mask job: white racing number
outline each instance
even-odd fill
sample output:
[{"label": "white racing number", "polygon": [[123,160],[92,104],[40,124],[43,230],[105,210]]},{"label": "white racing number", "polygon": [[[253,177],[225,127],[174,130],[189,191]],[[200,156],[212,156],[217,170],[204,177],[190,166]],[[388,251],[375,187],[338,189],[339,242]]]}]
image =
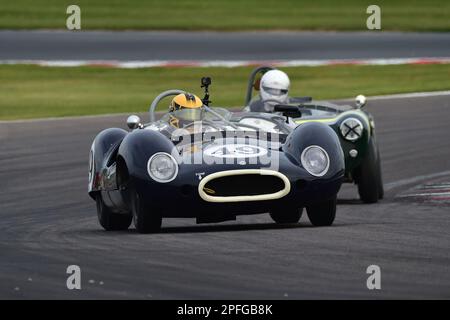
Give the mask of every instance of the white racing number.
[{"label": "white racing number", "polygon": [[208,156],[220,158],[244,158],[259,157],[267,155],[267,149],[259,146],[242,144],[228,144],[226,145],[219,145],[213,146],[205,150],[204,154]]}]

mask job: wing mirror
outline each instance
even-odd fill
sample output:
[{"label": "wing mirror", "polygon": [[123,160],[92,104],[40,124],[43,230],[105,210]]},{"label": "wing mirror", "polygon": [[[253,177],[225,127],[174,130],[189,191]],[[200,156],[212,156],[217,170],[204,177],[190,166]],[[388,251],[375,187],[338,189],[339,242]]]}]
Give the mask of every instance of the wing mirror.
[{"label": "wing mirror", "polygon": [[294,105],[281,105],[279,104],[274,106],[274,111],[276,112],[280,112],[285,116],[291,118],[300,118],[302,115],[301,111],[299,107]]},{"label": "wing mirror", "polygon": [[142,128],[141,120],[139,116],[135,115],[130,115],[127,119],[127,125],[129,129],[133,130],[138,128]]},{"label": "wing mirror", "polygon": [[358,95],[355,99],[356,108],[360,109],[364,107],[366,104],[367,100],[365,96],[363,95]]}]

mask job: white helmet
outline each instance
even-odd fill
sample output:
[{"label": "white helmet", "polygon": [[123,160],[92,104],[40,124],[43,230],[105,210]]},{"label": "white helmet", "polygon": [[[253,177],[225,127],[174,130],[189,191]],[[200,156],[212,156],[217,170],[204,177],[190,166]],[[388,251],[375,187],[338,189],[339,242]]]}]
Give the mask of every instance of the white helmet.
[{"label": "white helmet", "polygon": [[289,78],[285,72],[278,70],[270,70],[263,75],[260,82],[260,95],[263,102],[268,100],[268,104],[275,105],[277,102],[281,104],[288,102],[288,91],[290,86],[290,82]]}]

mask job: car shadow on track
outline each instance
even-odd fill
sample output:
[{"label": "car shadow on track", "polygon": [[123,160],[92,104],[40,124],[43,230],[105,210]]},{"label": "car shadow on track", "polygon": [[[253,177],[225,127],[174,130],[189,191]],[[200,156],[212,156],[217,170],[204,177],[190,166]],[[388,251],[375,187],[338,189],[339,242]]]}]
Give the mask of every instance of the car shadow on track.
[{"label": "car shadow on track", "polygon": [[303,228],[313,228],[313,226],[311,225],[299,223],[297,224],[286,224],[264,223],[251,223],[247,224],[220,225],[197,225],[191,226],[169,227],[163,227],[159,233],[191,233],[214,232],[230,232],[241,231],[264,230],[294,229]]},{"label": "car shadow on track", "polygon": [[[289,224],[261,223],[249,223],[245,224],[210,225],[175,226],[171,226],[163,227],[158,233],[150,234],[149,235],[167,234],[204,233],[230,232],[251,231],[277,230],[298,229],[318,229],[322,230],[326,229],[352,226],[357,225],[366,224],[368,223],[336,223],[328,227],[315,227],[312,225],[307,223]],[[77,231],[77,234],[106,236],[127,235],[139,235],[137,231],[134,228],[130,227],[130,229],[123,231],[105,231],[101,229]]]},{"label": "car shadow on track", "polygon": [[359,199],[352,199],[348,198],[344,199],[341,198],[340,200],[338,197],[337,202],[337,204],[340,205],[363,205],[366,204]]},{"label": "car shadow on track", "polygon": [[360,199],[342,198],[338,198],[337,200],[337,204],[340,205],[362,205],[366,206],[369,205],[374,205],[389,202],[387,201],[391,199],[386,197],[384,199],[380,200],[376,203],[370,204],[365,203],[361,200]]}]

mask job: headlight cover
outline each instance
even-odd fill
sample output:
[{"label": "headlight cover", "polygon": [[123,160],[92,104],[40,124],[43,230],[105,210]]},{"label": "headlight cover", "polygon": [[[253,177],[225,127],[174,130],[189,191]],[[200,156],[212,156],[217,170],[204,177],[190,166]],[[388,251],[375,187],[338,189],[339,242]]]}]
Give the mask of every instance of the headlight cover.
[{"label": "headlight cover", "polygon": [[162,183],[166,183],[171,181],[175,179],[178,173],[178,165],[176,161],[170,154],[162,152],[158,152],[153,155],[149,160],[147,166],[148,173],[152,179],[158,182]]},{"label": "headlight cover", "polygon": [[355,118],[347,118],[341,123],[340,127],[340,131],[344,139],[351,141],[355,141],[361,137],[363,132],[364,127],[360,120],[359,120]]},{"label": "headlight cover", "polygon": [[320,146],[313,145],[304,149],[301,155],[301,162],[303,167],[312,175],[318,177],[324,176],[328,171],[330,163],[328,153]]}]

